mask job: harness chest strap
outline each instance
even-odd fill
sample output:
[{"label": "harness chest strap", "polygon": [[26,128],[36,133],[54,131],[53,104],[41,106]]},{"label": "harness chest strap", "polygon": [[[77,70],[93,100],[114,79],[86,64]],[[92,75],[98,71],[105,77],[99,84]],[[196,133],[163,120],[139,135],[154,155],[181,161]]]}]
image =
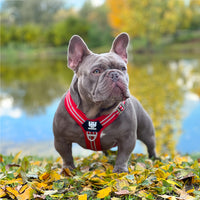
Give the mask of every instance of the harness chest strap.
[{"label": "harness chest strap", "polygon": [[69,90],[65,98],[65,107],[67,111],[82,129],[85,137],[85,140],[87,149],[90,149],[96,151],[100,151],[102,150],[100,140],[100,136],[103,130],[113,122],[124,110],[125,100],[123,103],[119,104],[118,108],[112,113],[107,115],[103,115],[95,119],[88,119],[84,113],[80,110],[77,107],[70,94]]}]

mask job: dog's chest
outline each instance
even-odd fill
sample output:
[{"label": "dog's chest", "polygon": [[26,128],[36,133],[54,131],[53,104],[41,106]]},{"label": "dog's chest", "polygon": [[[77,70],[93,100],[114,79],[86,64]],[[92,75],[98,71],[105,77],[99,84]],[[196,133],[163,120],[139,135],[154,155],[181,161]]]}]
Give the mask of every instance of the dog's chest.
[{"label": "dog's chest", "polygon": [[[125,102],[121,103],[114,112],[111,113],[107,115],[101,116],[95,119],[89,120],[82,111],[78,109],[70,94],[70,92],[68,92],[65,98],[65,107],[67,111],[74,120],[80,127],[81,128],[84,135],[85,141],[85,146],[82,141],[77,142],[82,146],[88,149],[96,151],[100,151],[104,150],[107,146],[109,146],[109,148],[117,144],[109,137],[113,136],[108,134],[103,133],[104,128],[105,129],[115,121],[124,110]],[[105,139],[107,138],[108,140]]]}]

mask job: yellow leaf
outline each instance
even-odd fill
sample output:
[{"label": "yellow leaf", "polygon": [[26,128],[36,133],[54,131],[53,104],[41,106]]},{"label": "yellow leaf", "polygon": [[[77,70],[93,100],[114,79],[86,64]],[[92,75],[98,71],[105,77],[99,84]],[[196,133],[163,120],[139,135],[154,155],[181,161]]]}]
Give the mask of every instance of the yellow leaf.
[{"label": "yellow leaf", "polygon": [[81,194],[83,195],[78,195],[78,200],[87,200],[87,194]]},{"label": "yellow leaf", "polygon": [[35,186],[40,189],[45,189],[48,185],[46,183],[42,182],[41,183],[39,182],[35,182],[34,185]]},{"label": "yellow leaf", "polygon": [[181,186],[181,185],[174,181],[169,179],[170,180],[167,180],[165,181],[174,186],[175,185],[179,186],[180,188]]},{"label": "yellow leaf", "polygon": [[130,194],[134,194],[136,190],[137,186],[130,186],[129,188]]},{"label": "yellow leaf", "polygon": [[99,191],[98,190],[97,198],[103,198],[107,197],[110,193],[111,191],[111,187],[108,187],[103,189]]},{"label": "yellow leaf", "polygon": [[0,189],[0,198],[6,196],[6,192],[1,188]]},{"label": "yellow leaf", "polygon": [[41,161],[34,161],[36,162],[31,162],[31,165],[35,165],[40,166],[41,165]]},{"label": "yellow leaf", "polygon": [[61,173],[62,174],[65,176],[73,176],[69,168],[64,168]]},{"label": "yellow leaf", "polygon": [[56,162],[62,164],[62,160],[61,157],[58,157],[56,160]]},{"label": "yellow leaf", "polygon": [[160,169],[157,169],[155,172],[155,174],[158,179],[162,179],[166,178],[166,175],[164,171]]},{"label": "yellow leaf", "polygon": [[138,171],[143,171],[147,168],[146,167],[144,163],[137,163],[135,166],[135,170]]},{"label": "yellow leaf", "polygon": [[12,161],[13,163],[17,163],[19,157],[22,152],[23,151],[21,151],[17,153]]},{"label": "yellow leaf", "polygon": [[34,191],[31,187],[27,185],[26,189],[24,190],[22,194],[18,195],[17,198],[19,200],[26,200],[31,199],[32,195]]},{"label": "yellow leaf", "polygon": [[188,189],[187,193],[192,193],[196,190],[194,188],[189,190]]},{"label": "yellow leaf", "polygon": [[104,177],[108,175],[104,172],[101,173],[97,175],[100,177]]},{"label": "yellow leaf", "polygon": [[90,179],[93,184],[96,185],[104,185],[107,183],[99,178],[95,177]]},{"label": "yellow leaf", "polygon": [[26,184],[24,185],[20,188],[19,193],[23,193],[28,187],[28,185]]},{"label": "yellow leaf", "polygon": [[39,176],[40,181],[41,180],[44,180],[48,178],[50,175],[50,174],[46,172],[42,174]]},{"label": "yellow leaf", "polygon": [[4,185],[7,185],[15,183],[22,184],[23,184],[23,182],[22,178],[16,178],[18,179],[6,180],[1,180],[0,183]]},{"label": "yellow leaf", "polygon": [[18,193],[16,190],[11,187],[6,187],[6,190],[9,196],[13,199],[15,199],[17,197]]},{"label": "yellow leaf", "polygon": [[176,162],[174,163],[182,164],[182,162],[188,162],[188,157],[186,156],[182,157],[175,157],[174,161]]},{"label": "yellow leaf", "polygon": [[57,173],[57,172],[52,170],[50,173],[50,177],[51,177],[49,181],[49,182],[56,181],[61,179],[61,175]]}]

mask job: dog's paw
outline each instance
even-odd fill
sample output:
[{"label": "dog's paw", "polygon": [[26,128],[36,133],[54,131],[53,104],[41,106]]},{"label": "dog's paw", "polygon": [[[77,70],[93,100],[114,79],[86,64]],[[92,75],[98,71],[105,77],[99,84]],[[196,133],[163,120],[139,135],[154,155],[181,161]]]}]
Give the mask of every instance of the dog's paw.
[{"label": "dog's paw", "polygon": [[113,172],[114,173],[119,173],[128,172],[128,168],[125,166],[115,166]]},{"label": "dog's paw", "polygon": [[72,171],[76,168],[74,166],[73,168],[70,166],[63,168],[62,169],[60,173],[61,175],[68,176],[73,176],[72,172],[73,173]]}]

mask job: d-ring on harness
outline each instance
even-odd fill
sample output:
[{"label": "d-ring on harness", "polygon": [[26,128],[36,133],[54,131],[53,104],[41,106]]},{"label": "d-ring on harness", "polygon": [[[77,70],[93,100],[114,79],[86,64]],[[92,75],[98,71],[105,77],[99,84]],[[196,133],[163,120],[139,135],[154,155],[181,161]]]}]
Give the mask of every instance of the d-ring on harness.
[{"label": "d-ring on harness", "polygon": [[85,140],[87,148],[96,151],[100,151],[102,150],[100,140],[100,136],[103,130],[108,126],[124,111],[125,107],[125,101],[119,104],[119,105],[115,111],[110,114],[106,115],[103,115],[95,119],[88,119],[84,113],[79,109],[77,107],[71,96],[70,91],[67,92],[65,99],[65,106],[67,111],[82,129],[85,137]]}]

